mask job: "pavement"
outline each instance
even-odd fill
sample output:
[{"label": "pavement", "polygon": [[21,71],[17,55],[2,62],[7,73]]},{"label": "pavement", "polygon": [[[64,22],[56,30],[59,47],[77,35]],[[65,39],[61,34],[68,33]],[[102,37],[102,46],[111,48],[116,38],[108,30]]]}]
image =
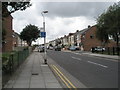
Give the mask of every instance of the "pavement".
[{"label": "pavement", "polygon": [[14,76],[13,74],[13,78],[12,76],[11,78],[5,86],[4,88],[62,88],[61,84],[60,83],[55,76],[49,66],[49,65],[44,64],[44,60],[42,55],[35,50],[26,60],[16,72]]},{"label": "pavement", "polygon": [[114,55],[110,55],[98,54],[89,52],[85,52],[81,54],[85,54],[95,56],[105,58],[116,60],[119,60],[120,58],[120,56]]}]

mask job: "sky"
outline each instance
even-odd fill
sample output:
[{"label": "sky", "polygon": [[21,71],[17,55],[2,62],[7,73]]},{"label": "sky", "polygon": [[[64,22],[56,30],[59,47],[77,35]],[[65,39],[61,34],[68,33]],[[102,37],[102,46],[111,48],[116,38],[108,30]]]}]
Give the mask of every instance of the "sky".
[{"label": "sky", "polygon": [[[26,26],[30,24],[38,26],[40,28],[44,27],[43,26],[43,18],[41,14],[42,11],[48,11],[48,13],[44,14],[45,18],[45,24],[47,36],[46,37],[46,41],[48,42],[64,36],[64,35],[68,35],[69,33],[73,33],[77,31],[75,30],[80,30],[84,29],[88,27],[88,25],[92,26],[96,24],[96,20],[98,16],[104,12],[111,4],[112,6],[114,2],[87,2],[89,1],[83,2],[59,2],[49,2],[35,1],[31,0],[32,6],[28,8],[24,11],[16,11],[16,12],[12,14],[13,18],[13,30],[18,33],[20,33],[23,29]],[[32,43],[34,44],[42,44],[44,39],[43,38],[39,38],[40,39],[36,40],[37,41]]]}]

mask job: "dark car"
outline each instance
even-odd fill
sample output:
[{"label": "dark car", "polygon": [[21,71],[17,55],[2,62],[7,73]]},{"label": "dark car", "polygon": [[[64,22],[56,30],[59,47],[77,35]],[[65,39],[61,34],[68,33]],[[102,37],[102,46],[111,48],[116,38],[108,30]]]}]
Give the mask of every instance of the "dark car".
[{"label": "dark car", "polygon": [[61,51],[61,47],[59,46],[55,46],[55,51]]}]

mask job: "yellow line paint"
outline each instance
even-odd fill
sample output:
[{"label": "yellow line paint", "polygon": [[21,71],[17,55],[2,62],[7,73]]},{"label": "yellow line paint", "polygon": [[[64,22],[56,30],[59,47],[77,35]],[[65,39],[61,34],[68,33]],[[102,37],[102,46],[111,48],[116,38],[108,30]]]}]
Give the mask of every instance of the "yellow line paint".
[{"label": "yellow line paint", "polygon": [[67,80],[69,79],[57,68],[54,64],[53,66],[57,71],[58,72],[62,75],[62,78],[63,76],[65,80],[74,88],[76,89],[74,90],[78,90],[77,89],[70,81],[71,80]]},{"label": "yellow line paint", "polygon": [[68,80],[66,76],[54,65],[54,66],[58,71],[68,82],[73,88],[77,88],[69,81],[71,80]]},{"label": "yellow line paint", "polygon": [[51,64],[52,69],[53,68],[57,75],[58,75],[68,88],[71,88],[68,84],[58,72]]}]

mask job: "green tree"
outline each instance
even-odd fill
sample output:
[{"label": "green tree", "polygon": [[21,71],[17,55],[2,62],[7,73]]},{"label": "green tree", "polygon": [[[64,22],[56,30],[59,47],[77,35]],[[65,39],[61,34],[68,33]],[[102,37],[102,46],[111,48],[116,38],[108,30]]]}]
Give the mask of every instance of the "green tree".
[{"label": "green tree", "polygon": [[36,41],[34,40],[38,39],[40,31],[39,30],[37,26],[33,25],[29,24],[31,25],[27,25],[20,34],[20,38],[25,41],[26,41],[29,46],[31,46],[32,41]]},{"label": "green tree", "polygon": [[[31,2],[2,2],[2,24],[4,20],[4,18],[5,18],[9,16],[10,14],[15,12],[16,11],[21,10],[22,11],[26,9],[26,8],[31,6],[32,4],[29,3]],[[2,25],[2,40],[3,44],[5,40],[6,30],[4,29],[4,25]]]},{"label": "green tree", "polygon": [[108,33],[106,29],[107,29],[104,25],[104,21],[105,13],[102,13],[104,14],[100,14],[102,15],[98,17],[97,20],[97,26],[96,24],[97,28],[96,37],[101,41],[103,46],[106,44],[104,43],[107,43],[109,39],[108,38]]},{"label": "green tree", "polygon": [[120,15],[120,2],[119,2],[117,3],[116,3],[108,8],[106,12],[102,13],[97,19],[97,29],[98,27],[96,35],[98,39],[101,39],[99,40],[107,42],[109,39],[108,40],[110,34],[116,42],[117,46],[119,45],[119,41],[120,29],[120,17],[119,19]]}]

